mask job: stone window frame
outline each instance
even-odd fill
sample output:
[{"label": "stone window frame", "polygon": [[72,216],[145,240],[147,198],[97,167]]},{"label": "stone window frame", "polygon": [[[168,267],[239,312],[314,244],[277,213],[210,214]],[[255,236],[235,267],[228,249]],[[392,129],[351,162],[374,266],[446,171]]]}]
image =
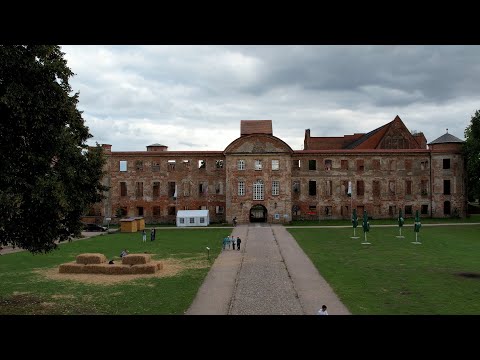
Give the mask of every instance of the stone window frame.
[{"label": "stone window frame", "polygon": [[272,196],[278,196],[280,192],[280,181],[278,180],[273,180],[272,183]]},{"label": "stone window frame", "polygon": [[272,171],[278,171],[280,170],[279,166],[280,162],[278,159],[272,159],[271,162]]}]

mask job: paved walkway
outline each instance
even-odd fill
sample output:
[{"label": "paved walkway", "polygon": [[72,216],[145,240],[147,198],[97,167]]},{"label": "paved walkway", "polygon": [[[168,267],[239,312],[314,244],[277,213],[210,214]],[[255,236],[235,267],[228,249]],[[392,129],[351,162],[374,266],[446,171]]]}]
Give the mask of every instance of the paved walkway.
[{"label": "paved walkway", "polygon": [[320,275],[309,259],[286,229],[282,225],[253,224],[236,226],[231,234],[242,239],[241,251],[226,249],[218,256],[186,314],[193,315],[314,315],[322,304],[326,304],[330,315],[343,315],[350,314],[348,310],[340,301],[326,281]]}]

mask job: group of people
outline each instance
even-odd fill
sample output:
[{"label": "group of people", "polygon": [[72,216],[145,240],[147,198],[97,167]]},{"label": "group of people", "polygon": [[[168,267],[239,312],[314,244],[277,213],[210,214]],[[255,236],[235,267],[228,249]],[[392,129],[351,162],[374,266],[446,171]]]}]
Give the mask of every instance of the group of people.
[{"label": "group of people", "polygon": [[237,250],[240,250],[240,248],[241,241],[240,237],[236,237],[236,238],[232,235],[233,236],[228,236],[223,239],[223,250],[224,250],[228,247],[232,249],[233,250],[235,250],[235,244]]},{"label": "group of people", "polygon": [[[155,240],[156,233],[156,229],[154,227],[152,230],[151,228],[150,236],[150,240],[153,241]],[[146,236],[146,232],[145,228],[142,232],[142,241],[145,242],[146,242],[147,234]]]}]

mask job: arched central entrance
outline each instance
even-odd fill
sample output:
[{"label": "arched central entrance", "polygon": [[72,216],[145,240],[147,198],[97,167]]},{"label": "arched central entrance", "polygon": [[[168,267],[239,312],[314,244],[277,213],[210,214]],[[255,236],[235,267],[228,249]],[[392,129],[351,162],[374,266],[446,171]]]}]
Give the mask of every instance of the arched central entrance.
[{"label": "arched central entrance", "polygon": [[266,222],[267,220],[267,210],[263,205],[257,204],[259,205],[254,205],[250,210],[250,222]]}]

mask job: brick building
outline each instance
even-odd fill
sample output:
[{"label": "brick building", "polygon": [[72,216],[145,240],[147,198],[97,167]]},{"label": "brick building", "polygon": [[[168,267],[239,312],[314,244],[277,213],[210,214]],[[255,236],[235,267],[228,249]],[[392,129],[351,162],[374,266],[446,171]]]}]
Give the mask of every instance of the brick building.
[{"label": "brick building", "polygon": [[341,137],[312,137],[309,129],[305,130],[304,150],[294,150],[286,143],[273,135],[272,120],[241,120],[240,137],[231,142],[223,151],[169,151],[167,146],[159,144],[148,145],[147,151],[111,152],[111,145],[102,145],[107,158],[104,184],[110,187],[105,200],[96,206],[97,213],[104,217],[144,216],[147,223],[174,223],[176,211],[186,209],[209,209],[211,222],[231,222],[234,217],[241,223],[260,221],[284,223],[294,219],[349,219],[353,207],[361,215],[365,209],[372,218],[395,218],[401,208],[406,217],[413,217],[417,208],[423,217],[446,217],[454,215],[465,216],[466,206],[464,164],[461,149],[463,141],[447,133],[428,144],[423,133],[411,134],[397,115],[394,120],[368,133],[358,133]]}]

